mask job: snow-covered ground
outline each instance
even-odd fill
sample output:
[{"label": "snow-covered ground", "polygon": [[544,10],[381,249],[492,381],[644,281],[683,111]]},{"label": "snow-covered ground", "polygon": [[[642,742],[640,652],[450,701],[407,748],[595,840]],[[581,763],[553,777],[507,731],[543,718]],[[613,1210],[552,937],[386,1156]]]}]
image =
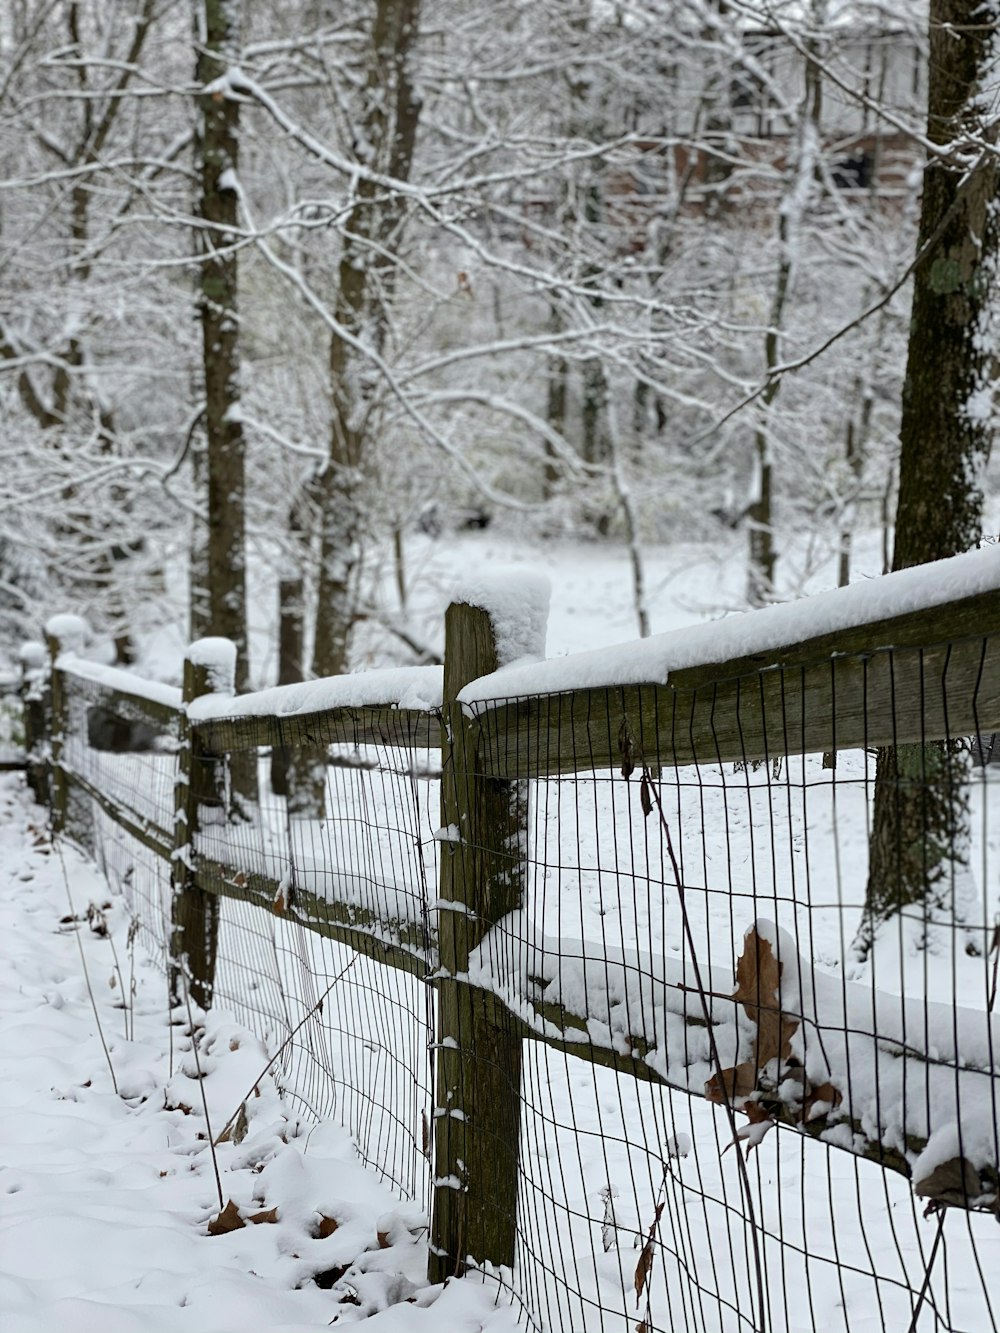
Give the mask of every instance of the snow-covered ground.
[{"label": "snow-covered ground", "polygon": [[[120,1188],[125,1201],[106,1229],[127,1229],[133,1201],[184,1250],[154,1280],[122,1274],[102,1292],[164,1292],[208,1250],[188,1304],[141,1328],[229,1328],[208,1318],[212,1292],[267,1291],[276,1327],[313,1327],[400,1300],[378,1327],[506,1328],[515,1316],[472,1283],[439,1296],[422,1286],[427,1166],[419,1150],[419,1120],[429,1104],[425,1071],[411,1078],[426,1040],[426,990],[417,979],[387,971],[277,917],[227,901],[223,906],[219,977],[222,1006],[210,1018],[200,1048],[213,1133],[234,1113],[270,1052],[312,1010],[293,1059],[283,1055],[273,1070],[288,1098],[283,1109],[266,1077],[247,1104],[248,1138],[219,1148],[224,1192],[246,1211],[279,1208],[277,1221],[206,1239],[205,1227],[219,1209],[197,1086],[182,1070],[193,1054],[183,1028],[167,1026],[164,974],[141,965],[124,904],[150,902],[149,938],[164,938],[156,877],[135,855],[108,851],[113,887],[107,940],[83,925],[53,934],[66,894],[58,853],[22,844],[27,809],[8,791],[9,918],[29,943],[16,954],[35,991],[18,974],[7,978],[39,1029],[61,1034],[73,1004],[64,1075],[43,1064],[30,1090],[20,1069],[4,1086],[20,1107],[50,1104],[46,1080],[80,1099],[57,1107],[54,1121],[70,1128],[92,1107],[94,1151],[108,1158],[103,1203]],[[529,1044],[522,1081],[519,1285],[526,1316],[548,1330],[692,1329],[854,1332],[908,1328],[929,1258],[935,1259],[918,1329],[996,1330],[1000,1311],[988,1277],[1000,1263],[1000,1230],[992,1219],[950,1212],[936,1250],[937,1218],[923,1218],[904,1178],[786,1130],[773,1132],[753,1151],[742,1186],[725,1114],[707,1103]],[[813,758],[746,773],[723,768],[664,775],[662,788],[687,886],[687,913],[699,958],[731,970],[745,930],[761,915],[786,928],[839,991],[864,889],[869,760],[844,753],[834,774]],[[609,772],[542,786],[534,794],[524,934],[583,942],[598,959],[639,949],[665,967],[683,955],[682,920],[656,821],[643,818],[637,785]],[[332,769],[328,825],[300,827],[294,848],[279,807],[265,837],[234,833],[272,872],[292,854],[300,872],[332,863],[388,917],[436,896],[438,783],[429,775],[396,788],[369,772]],[[547,645],[550,657],[620,641],[635,634],[625,551],[560,543],[533,550],[488,535],[411,551],[426,576],[413,613],[428,641],[435,635],[457,573],[476,576],[500,565],[548,574],[554,587]],[[853,980],[929,1000],[985,1007],[991,959],[967,955],[948,931],[921,948],[917,930],[905,927],[883,939]],[[653,630],[673,629],[739,606],[743,565],[704,548],[651,552],[647,570]],[[985,925],[1000,908],[1000,783],[982,780],[973,795],[975,901]],[[76,939],[83,939],[111,1047],[138,1105],[114,1097],[81,977]],[[150,809],[171,799],[170,761],[137,755],[120,763],[119,777],[134,799],[150,776]],[[352,1125],[361,1154],[416,1202],[404,1206],[358,1166],[346,1135],[314,1119],[337,1115]],[[19,1266],[12,1301],[38,1297],[38,1323],[22,1311],[15,1329],[58,1327],[61,1317]],[[76,912],[109,894],[104,881],[67,851]],[[173,1172],[155,1156],[145,1183],[163,1190],[156,1203],[133,1182],[135,1142],[184,1159]],[[660,1205],[656,1256],[640,1303],[633,1290],[637,1259]],[[79,1189],[91,1167],[66,1152],[60,1137],[53,1157]],[[356,1260],[331,1293],[295,1283]],[[50,1175],[46,1146],[29,1141],[19,1162]],[[175,677],[180,645],[164,635],[154,651]],[[592,1006],[613,990],[607,969],[588,978]],[[326,1241],[311,1235],[323,1214],[345,1222]],[[353,970],[317,1012],[317,995],[350,964]],[[255,668],[266,681],[268,664],[261,614]],[[133,1003],[116,1010],[134,964],[139,982]],[[41,963],[43,940],[63,981],[50,983]],[[387,641],[372,634],[370,665],[382,665]],[[61,1216],[61,1194],[41,1191],[40,1206]],[[14,1112],[15,1129],[31,1135],[40,1118]],[[764,1281],[764,1312],[757,1309],[754,1245]],[[22,863],[37,879],[26,912]],[[338,1292],[356,1292],[362,1306],[332,1304]],[[225,1005],[257,1033],[236,1033]],[[81,1234],[89,1240],[90,1205],[80,1204]],[[49,992],[65,1001],[50,1016]],[[14,1059],[25,1049],[13,1028]],[[54,893],[54,918],[40,905]]]},{"label": "snow-covered ground", "polygon": [[[26,797],[19,777],[0,776],[0,921],[5,963],[0,976],[0,1317],[4,1333],[231,1333],[257,1327],[277,1333],[307,1333],[373,1316],[371,1327],[386,1332],[505,1333],[515,1328],[512,1311],[479,1282],[426,1286],[426,1221],[419,1207],[401,1202],[361,1165],[348,1134],[338,1126],[298,1121],[276,1093],[262,1044],[222,1010],[195,1016],[197,1059],[184,1009],[169,1018],[165,977],[136,949],[125,904],[71,847],[53,847],[42,814]],[[226,1234],[208,1234],[221,1199],[249,1221]],[[243,1107],[235,1134],[212,1150],[210,1142]]]}]

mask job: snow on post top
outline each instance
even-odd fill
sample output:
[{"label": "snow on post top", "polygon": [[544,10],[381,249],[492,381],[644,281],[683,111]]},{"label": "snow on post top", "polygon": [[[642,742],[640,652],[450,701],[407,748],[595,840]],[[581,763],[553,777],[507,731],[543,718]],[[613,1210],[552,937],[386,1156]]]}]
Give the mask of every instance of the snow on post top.
[{"label": "snow on post top", "polygon": [[614,646],[515,667],[471,682],[459,693],[459,701],[471,709],[487,709],[511,698],[631,684],[665,683],[672,672],[768,652],[815,637],[946,604],[957,599],[1000,589],[1000,546],[989,547],[874,578],[792,602],[772,606]]},{"label": "snow on post top", "polygon": [[190,644],[185,654],[186,660],[197,666],[205,667],[207,674],[207,684],[213,693],[234,694],[237,653],[236,645],[229,639],[222,637],[204,637]]},{"label": "snow on post top", "polygon": [[537,661],[544,658],[547,624],[551,589],[548,579],[540,575],[513,572],[509,574],[492,574],[461,581],[454,590],[452,601],[482,609],[489,615],[495,636],[498,664],[501,669],[526,660]]},{"label": "snow on post top", "polygon": [[61,651],[74,652],[81,649],[89,634],[89,626],[85,619],[75,614],[64,613],[51,616],[46,622],[44,629],[46,637],[56,641]]},{"label": "snow on post top", "polygon": [[29,671],[41,668],[47,660],[47,652],[44,644],[34,639],[23,643],[18,652],[18,660],[24,670]]}]

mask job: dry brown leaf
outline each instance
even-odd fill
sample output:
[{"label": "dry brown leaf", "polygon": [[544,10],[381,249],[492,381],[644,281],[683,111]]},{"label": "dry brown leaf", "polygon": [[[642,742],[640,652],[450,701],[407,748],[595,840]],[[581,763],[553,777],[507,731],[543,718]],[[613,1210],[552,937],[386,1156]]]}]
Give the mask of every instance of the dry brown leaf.
[{"label": "dry brown leaf", "polygon": [[208,1223],[208,1236],[215,1236],[229,1233],[236,1230],[244,1228],[246,1224],[233,1200],[230,1200],[222,1211]]},{"label": "dry brown leaf", "polygon": [[650,1238],[645,1244],[642,1251],[635,1271],[634,1282],[638,1307],[651,1270],[653,1261],[653,1242]]},{"label": "dry brown leaf", "polygon": [[966,1208],[971,1200],[977,1198],[983,1192],[978,1173],[969,1161],[963,1158],[953,1158],[935,1167],[930,1173],[914,1183],[913,1190],[918,1197],[927,1198],[937,1203]]},{"label": "dry brown leaf", "polygon": [[269,1223],[277,1223],[278,1219],[278,1211],[276,1206],[268,1210],[249,1215],[247,1219],[250,1223],[256,1224]]},{"label": "dry brown leaf", "polygon": [[840,1105],[843,1099],[840,1091],[829,1082],[811,1087],[803,1106],[803,1122],[808,1122],[826,1115],[828,1111]]},{"label": "dry brown leaf", "polygon": [[248,881],[245,872],[240,871],[235,874],[230,882],[235,887],[241,888],[245,887]]},{"label": "dry brown leaf", "polygon": [[386,1249],[390,1247],[390,1242],[389,1233],[384,1231],[377,1231],[377,1238],[379,1249]]},{"label": "dry brown leaf", "polygon": [[722,1104],[747,1097],[755,1090],[757,1070],[752,1062],[745,1062],[739,1065],[716,1073],[705,1083],[705,1095],[708,1100]]},{"label": "dry brown leaf", "polygon": [[336,1232],[339,1226],[337,1219],[323,1215],[316,1230],[316,1236],[321,1239],[325,1239]]},{"label": "dry brown leaf", "polygon": [[249,1127],[245,1101],[243,1102],[238,1109],[232,1129],[232,1139],[235,1144],[241,1144],[247,1136]]},{"label": "dry brown leaf", "polygon": [[274,913],[280,915],[284,915],[286,908],[286,899],[283,891],[280,887],[273,901],[272,906]]},{"label": "dry brown leaf", "polygon": [[780,1012],[780,982],[782,965],[774,955],[770,942],[758,934],[756,927],[751,927],[744,938],[744,949],[737,963],[736,975],[737,986],[732,998],[742,1004],[747,1017],[757,1025],[754,1053],[756,1068],[762,1068],[775,1058],[786,1059],[791,1055],[790,1039],[797,1029],[799,1023]]},{"label": "dry brown leaf", "polygon": [[647,817],[651,814],[653,807],[653,803],[651,793],[649,780],[644,772],[641,780],[640,787],[640,803],[644,816]]},{"label": "dry brown leaf", "polygon": [[646,1242],[641,1253],[635,1272],[634,1282],[638,1307],[652,1267],[654,1239],[657,1227],[665,1204],[661,1201],[656,1207],[654,1218],[648,1229]]},{"label": "dry brown leaf", "polygon": [[245,1101],[240,1106],[236,1114],[215,1141],[216,1146],[229,1142],[241,1144],[246,1137],[249,1128]]}]

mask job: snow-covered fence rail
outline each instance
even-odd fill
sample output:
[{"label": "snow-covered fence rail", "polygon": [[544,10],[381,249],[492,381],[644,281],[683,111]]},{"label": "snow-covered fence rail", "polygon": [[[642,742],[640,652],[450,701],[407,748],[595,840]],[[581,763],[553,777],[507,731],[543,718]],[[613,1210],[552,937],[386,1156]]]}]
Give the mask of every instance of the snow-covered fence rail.
[{"label": "snow-covered fence rail", "polygon": [[[49,719],[53,818],[82,836],[81,796],[164,868],[164,942],[199,1000],[215,995],[297,1038],[306,1107],[332,1106],[318,1090],[324,1079],[337,1085],[337,1113],[352,1124],[364,1150],[406,1192],[421,1194],[420,1171],[431,1161],[431,1274],[438,1279],[480,1262],[515,1266],[534,1308],[553,1302],[552,1326],[584,1327],[587,1309],[616,1315],[633,1283],[623,1258],[611,1278],[592,1253],[593,1281],[580,1276],[580,1252],[599,1230],[605,1253],[641,1236],[636,1290],[647,1329],[681,1326],[655,1307],[678,1290],[718,1305],[719,1328],[782,1325],[768,1312],[767,1264],[779,1263],[789,1328],[803,1326],[790,1316],[787,1265],[866,1274],[880,1303],[886,1286],[908,1295],[911,1314],[934,1296],[912,1264],[890,1281],[877,1271],[856,1186],[862,1258],[825,1255],[804,1218],[769,1230],[762,1184],[734,1166],[739,1198],[719,1165],[734,1139],[758,1152],[789,1141],[844,1150],[903,1177],[936,1208],[997,1211],[1000,1018],[996,1013],[996,842],[987,829],[992,790],[984,770],[970,799],[971,844],[953,847],[947,889],[937,902],[901,916],[864,961],[847,946],[862,914],[874,748],[947,741],[954,747],[1000,727],[1000,555],[986,552],[618,649],[540,662],[544,600],[533,589],[472,588],[448,610],[444,672],[436,668],[363,673],[236,697],[217,643],[194,645],[182,694],[84,661],[72,621],[51,626]],[[748,1269],[758,1280],[690,1275],[711,1251],[712,1207],[742,1219]],[[269,791],[262,763],[259,805],[237,801],[226,773],[233,758],[270,749],[288,756],[287,795]],[[694,1137],[722,1133],[710,1170],[700,1145],[696,1181],[685,1177],[677,1125],[685,1115]],[[596,1101],[586,1124],[579,1091],[560,1103],[552,1091],[560,1061],[571,1084],[588,1067]],[[702,1209],[708,1250],[699,1254],[689,1207]],[[613,1168],[633,1182],[634,1204],[622,1203]],[[113,763],[127,750],[135,767],[117,781]],[[975,866],[982,894],[977,902],[966,882]],[[662,1208],[679,1206],[669,1237]]]}]

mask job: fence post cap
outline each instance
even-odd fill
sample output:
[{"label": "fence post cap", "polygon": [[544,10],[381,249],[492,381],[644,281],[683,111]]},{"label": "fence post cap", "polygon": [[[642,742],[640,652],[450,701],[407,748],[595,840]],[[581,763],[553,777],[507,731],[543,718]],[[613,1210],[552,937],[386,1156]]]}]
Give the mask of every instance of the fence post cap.
[{"label": "fence post cap", "polygon": [[191,642],[184,653],[185,662],[196,668],[200,668],[208,691],[214,693],[235,693],[235,680],[237,657],[237,647],[230,639],[219,636],[209,636]]},{"label": "fence post cap", "polygon": [[81,616],[69,613],[61,613],[49,617],[44,626],[45,637],[51,646],[61,651],[73,652],[81,648],[89,635],[90,629],[86,620]]}]

